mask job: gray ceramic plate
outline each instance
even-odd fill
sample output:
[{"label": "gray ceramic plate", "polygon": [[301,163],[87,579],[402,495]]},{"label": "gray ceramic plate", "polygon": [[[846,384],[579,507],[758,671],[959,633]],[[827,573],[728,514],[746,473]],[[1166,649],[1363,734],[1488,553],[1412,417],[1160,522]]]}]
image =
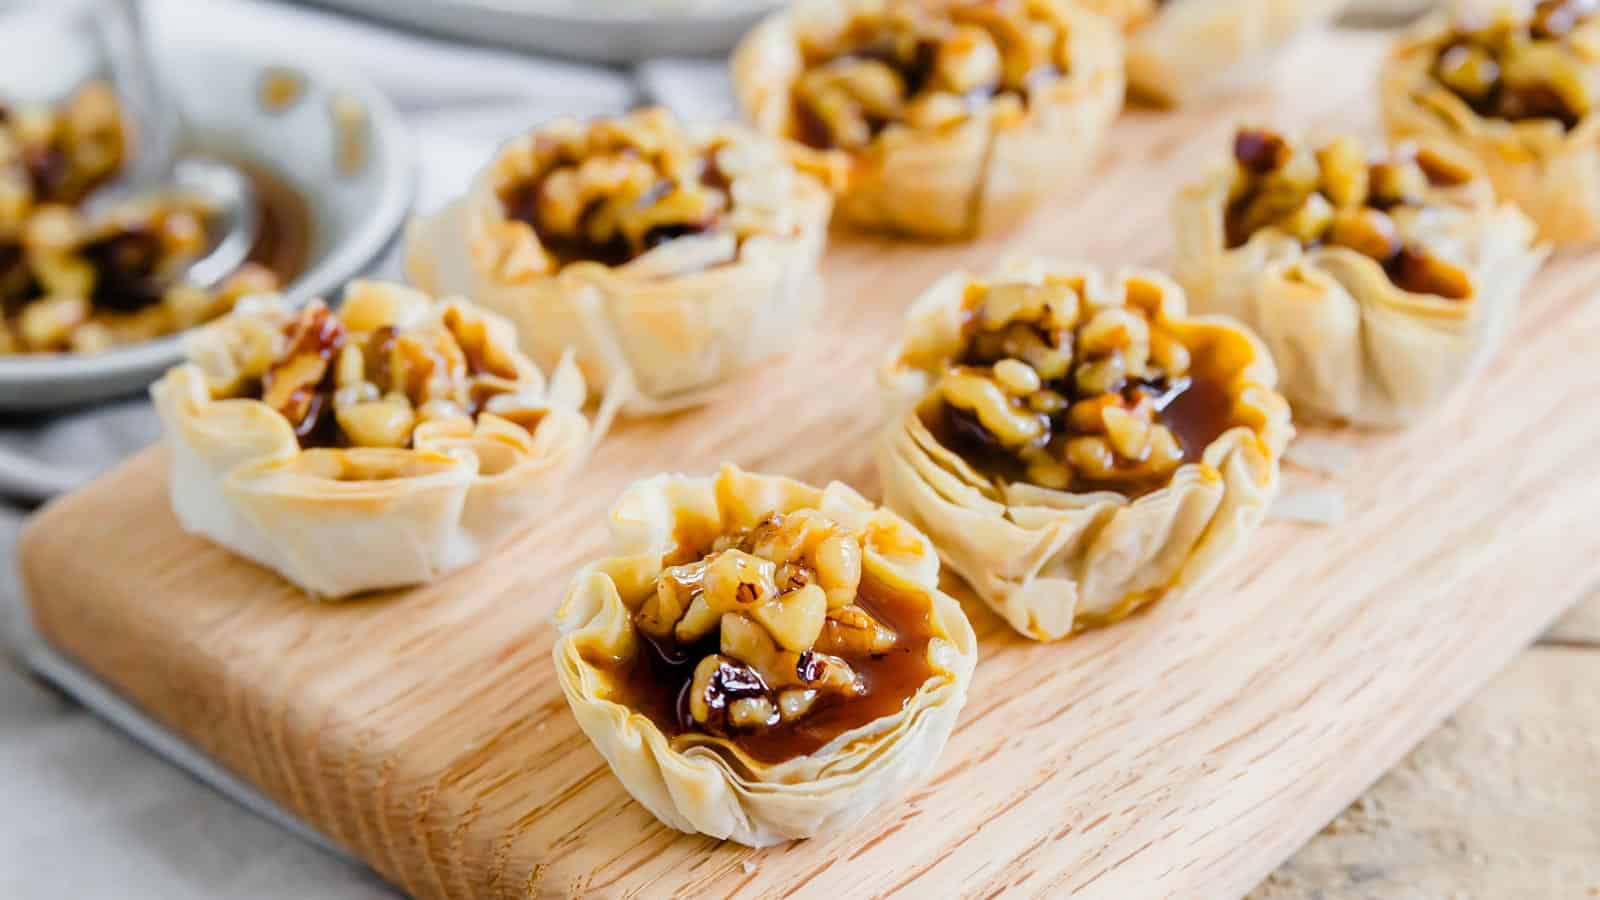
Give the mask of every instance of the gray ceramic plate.
[{"label": "gray ceramic plate", "polygon": [[717,55],[730,51],[741,36],[763,16],[784,5],[783,0],[712,0],[703,4],[671,0],[302,0],[312,4],[404,25],[438,34],[599,63],[629,64],[657,57]]},{"label": "gray ceramic plate", "polygon": [[[370,265],[390,244],[408,211],[415,189],[415,166],[409,134],[389,101],[357,76],[290,56],[226,48],[172,47],[163,52],[161,64],[196,149],[254,162],[279,175],[308,202],[310,241],[306,269],[285,291],[297,300],[334,295],[342,284]],[[177,361],[180,355],[179,338],[168,337],[100,355],[0,356],[0,411],[57,409],[136,392]],[[271,81],[277,88],[277,104],[264,103],[264,85]]]}]

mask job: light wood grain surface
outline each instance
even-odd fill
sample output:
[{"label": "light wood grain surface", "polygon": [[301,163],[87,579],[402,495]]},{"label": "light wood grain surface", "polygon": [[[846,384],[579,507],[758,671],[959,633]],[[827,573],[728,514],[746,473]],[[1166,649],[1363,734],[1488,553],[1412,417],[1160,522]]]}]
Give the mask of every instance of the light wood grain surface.
[{"label": "light wood grain surface", "polygon": [[1568,414],[1600,393],[1600,371],[1580,355],[1600,345],[1600,309],[1589,298],[1598,266],[1563,257],[1538,280],[1511,336],[1512,350],[1425,426],[1400,436],[1335,435],[1361,454],[1343,481],[1349,520],[1327,531],[1274,523],[1213,583],[1113,629],[1054,647],[1024,642],[970,603],[983,654],[968,707],[949,748],[926,784],[850,833],[758,852],[666,831],[624,793],[572,722],[551,674],[549,612],[579,562],[601,551],[603,512],[628,480],[664,469],[706,472],[722,460],[820,482],[837,478],[876,492],[866,444],[879,423],[870,374],[912,296],[949,267],[989,265],[1008,252],[1047,252],[1110,264],[1160,261],[1170,244],[1166,209],[1174,188],[1223,151],[1235,120],[1368,127],[1378,38],[1338,35],[1311,44],[1277,80],[1281,93],[1244,96],[1206,114],[1134,115],[1119,123],[1104,161],[1089,184],[1064,194],[1022,231],[952,248],[841,240],[826,260],[831,306],[818,336],[790,358],[740,381],[704,410],[620,428],[598,453],[568,501],[487,561],[431,587],[342,606],[313,606],[270,574],[178,531],[164,500],[163,458],[150,453],[42,513],[23,540],[23,572],[43,633],[206,751],[416,896],[854,896],[902,890],[909,895],[978,897],[1009,889],[1040,895],[1215,897],[1247,892],[1445,718],[1600,578],[1600,475],[1592,462],[1600,418]]},{"label": "light wood grain surface", "polygon": [[1505,900],[1600,897],[1600,690],[1600,595],[1592,594],[1363,796],[1250,895],[1252,900],[1359,900],[1460,897]]},{"label": "light wood grain surface", "polygon": [[1589,595],[1566,615],[1541,639],[1542,643],[1559,644],[1600,649],[1600,585],[1597,585]]}]

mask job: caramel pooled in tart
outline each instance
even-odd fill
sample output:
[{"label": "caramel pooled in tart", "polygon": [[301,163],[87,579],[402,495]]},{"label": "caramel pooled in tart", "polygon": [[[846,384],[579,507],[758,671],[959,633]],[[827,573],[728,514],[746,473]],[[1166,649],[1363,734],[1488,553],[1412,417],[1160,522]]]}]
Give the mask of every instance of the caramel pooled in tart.
[{"label": "caramel pooled in tart", "polygon": [[938,589],[938,558],[924,535],[837,482],[824,489],[726,467],[713,478],[662,475],[630,486],[610,515],[617,555],[593,562],[580,571],[555,617],[562,634],[554,650],[558,677],[579,724],[632,795],[672,827],[759,846],[843,829],[929,772],[961,709],[976,659],[975,637],[958,604]]},{"label": "caramel pooled in tart", "polygon": [[932,238],[960,238],[1007,224],[1087,168],[1122,100],[1121,41],[1108,21],[1064,0],[807,0],[773,16],[745,38],[733,59],[734,86],[747,116],[764,132],[800,141],[828,157],[844,159],[844,172],[836,177],[839,218],[854,226]]},{"label": "caramel pooled in tart", "polygon": [[1600,150],[1594,113],[1600,94],[1600,5],[1592,0],[1524,0],[1483,9],[1441,13],[1423,20],[1396,42],[1382,69],[1379,88],[1385,125],[1394,138],[1424,138],[1448,142],[1475,156],[1500,197],[1516,202],[1538,225],[1543,238],[1560,242],[1589,241],[1600,235]]},{"label": "caramel pooled in tart", "polygon": [[1174,270],[1197,311],[1235,316],[1255,329],[1279,364],[1281,388],[1301,417],[1377,427],[1408,426],[1469,378],[1499,343],[1508,315],[1545,254],[1533,244],[1533,226],[1512,204],[1496,202],[1473,156],[1436,140],[1406,142],[1374,152],[1360,139],[1344,134],[1313,146],[1261,128],[1238,131],[1228,161],[1180,192],[1175,208],[1178,237]]},{"label": "caramel pooled in tart", "polygon": [[593,430],[581,411],[585,392],[581,376],[568,358],[547,383],[541,371],[516,350],[510,323],[461,300],[438,301],[396,284],[356,281],[348,287],[338,313],[317,300],[297,309],[280,296],[247,297],[231,314],[185,336],[189,361],[172,369],[151,389],[171,453],[170,496],[182,527],[269,567],[318,597],[338,598],[363,591],[421,583],[473,561],[536,514],[588,454]]},{"label": "caramel pooled in tart", "polygon": [[944,373],[923,412],[935,434],[962,453],[981,471],[1058,490],[1090,491],[1107,489],[1135,495],[1161,487],[1182,463],[1195,461],[1216,437],[1233,424],[1226,394],[1202,372],[1192,372],[1192,352],[1160,321],[1151,322],[1157,308],[1143,305],[1150,297],[1133,296],[1128,305],[1087,308],[1079,291],[1069,279],[1047,279],[1040,283],[1016,282],[970,286],[965,302],[964,351]]},{"label": "caramel pooled in tart", "polygon": [[180,194],[122,205],[92,222],[76,208],[90,192],[116,177],[125,163],[126,127],[115,95],[106,83],[92,81],[56,107],[0,107],[0,354],[65,352],[96,353],[192,327],[226,313],[242,295],[277,290],[279,279],[264,267],[248,262],[214,290],[183,284],[177,276],[206,250],[212,209],[199,199]]},{"label": "caramel pooled in tart", "polygon": [[[646,643],[645,661],[635,660],[629,671],[626,703],[647,712],[667,736],[696,732],[727,738],[751,757],[770,764],[817,751],[838,735],[900,710],[933,673],[926,656],[931,632],[928,609],[872,580],[862,581],[861,537],[816,511],[803,509],[787,514],[773,514],[751,529],[718,538],[705,555],[663,570],[655,593],[634,615],[634,623]],[[695,548],[681,548],[679,554],[694,556]]]},{"label": "caramel pooled in tart", "polygon": [[1276,377],[1272,361],[1253,334],[1228,319],[1189,319],[1181,289],[1160,274],[1131,271],[1110,279],[1086,267],[1045,260],[1022,260],[986,280],[956,272],[937,283],[911,308],[905,334],[881,374],[897,403],[875,454],[888,505],[931,536],[946,563],[1021,634],[1047,641],[1116,622],[1138,608],[1199,581],[1248,537],[1277,492],[1279,458],[1292,432],[1286,402],[1272,390]]}]

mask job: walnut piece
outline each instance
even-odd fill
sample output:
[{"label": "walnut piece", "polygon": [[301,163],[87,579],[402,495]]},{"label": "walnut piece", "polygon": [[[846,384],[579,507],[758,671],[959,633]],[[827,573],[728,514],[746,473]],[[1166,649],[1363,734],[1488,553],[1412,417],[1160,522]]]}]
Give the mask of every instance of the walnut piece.
[{"label": "walnut piece", "polygon": [[897,124],[922,130],[937,130],[977,116],[1020,117],[1030,89],[1061,77],[1069,70],[1066,27],[1048,5],[1021,0],[976,0],[933,4],[904,0],[892,0],[887,5],[857,14],[843,27],[837,44],[801,46],[808,65],[793,86],[800,140],[815,148],[857,150],[867,147],[889,126]]},{"label": "walnut piece", "polygon": [[1075,285],[1054,278],[1037,284],[1016,282],[974,287],[967,296],[966,353],[945,371],[936,388],[951,437],[962,446],[1015,461],[1033,484],[1061,490],[1084,485],[1132,487],[1164,480],[1185,460],[1179,437],[1160,420],[1161,407],[1186,386],[1191,364],[1189,349],[1150,320],[1148,311],[1137,305],[1086,308]]},{"label": "walnut piece", "polygon": [[709,651],[696,662],[688,690],[688,714],[695,728],[715,735],[775,727],[810,714],[821,699],[844,700],[864,694],[868,689],[848,660],[884,655],[898,647],[898,636],[857,602],[862,576],[862,536],[816,511],[806,509],[771,515],[749,530],[719,537],[703,558],[667,568],[633,618],[637,628],[659,644],[694,653]]},{"label": "walnut piece", "polygon": [[1403,144],[1385,154],[1372,157],[1358,139],[1344,135],[1313,151],[1269,131],[1245,128],[1234,140],[1235,177],[1224,218],[1228,247],[1241,247],[1260,231],[1270,229],[1293,238],[1306,248],[1325,246],[1345,247],[1379,262],[1395,285],[1404,290],[1459,301],[1473,296],[1471,278],[1461,268],[1406,237],[1401,223],[1429,204],[1434,189],[1458,186],[1471,180],[1474,174],[1457,162],[1425,149]]},{"label": "walnut piece", "polygon": [[213,290],[204,290],[177,282],[177,274],[206,249],[210,208],[195,198],[179,195],[124,205],[90,223],[76,207],[94,189],[115,177],[123,165],[127,135],[114,92],[104,83],[93,81],[57,107],[0,108],[0,307],[0,353],[68,352],[94,353],[189,328],[224,314],[244,295],[277,289],[279,280],[265,268],[248,263]]},{"label": "walnut piece", "polygon": [[1432,76],[1484,117],[1511,120],[1550,119],[1569,131],[1591,113],[1600,97],[1600,20],[1595,14],[1600,7],[1594,0],[1540,0],[1522,17],[1512,7],[1503,7],[1487,18],[1461,18],[1436,56]]},{"label": "walnut piece", "polygon": [[447,309],[439,327],[399,331],[390,323],[357,321],[370,330],[358,331],[318,300],[307,305],[277,336],[248,326],[237,330],[250,344],[234,353],[243,372],[238,385],[225,386],[224,392],[259,390],[258,397],[292,424],[302,446],[409,447],[415,427],[425,422],[442,419],[471,421],[486,410],[531,430],[542,419],[544,401],[523,390],[520,374],[503,349],[489,340],[486,323]]},{"label": "walnut piece", "polygon": [[733,140],[702,142],[664,109],[654,108],[584,124],[566,119],[534,134],[528,171],[500,186],[499,194],[506,216],[533,228],[547,252],[563,263],[588,259],[618,266],[674,238],[726,228],[742,238],[744,221],[734,214],[736,202],[731,183],[751,164],[750,154]]}]

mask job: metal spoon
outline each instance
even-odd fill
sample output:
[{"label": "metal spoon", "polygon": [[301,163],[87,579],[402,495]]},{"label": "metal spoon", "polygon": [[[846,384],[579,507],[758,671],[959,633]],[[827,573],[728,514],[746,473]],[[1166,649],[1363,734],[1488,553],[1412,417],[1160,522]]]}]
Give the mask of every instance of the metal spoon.
[{"label": "metal spoon", "polygon": [[212,211],[207,252],[189,265],[183,276],[187,282],[203,288],[214,287],[245,262],[257,236],[256,196],[251,180],[235,166],[209,157],[192,156],[178,157],[178,143],[182,128],[181,114],[164,91],[152,61],[147,32],[138,0],[110,0],[105,9],[115,21],[107,34],[113,43],[110,56],[119,81],[133,106],[142,145],[129,174],[89,196],[83,208],[91,221],[114,207],[176,193],[200,198]]}]

